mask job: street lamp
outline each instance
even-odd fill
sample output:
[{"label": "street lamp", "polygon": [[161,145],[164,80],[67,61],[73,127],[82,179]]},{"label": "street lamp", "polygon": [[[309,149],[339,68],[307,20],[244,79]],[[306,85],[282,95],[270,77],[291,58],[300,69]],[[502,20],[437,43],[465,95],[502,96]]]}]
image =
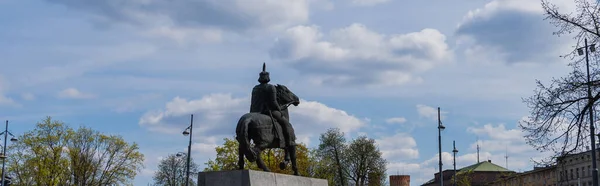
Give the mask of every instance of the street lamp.
[{"label": "street lamp", "polygon": [[455,146],[455,141],[453,141],[453,158],[454,174],[454,186],[456,186],[456,178],[457,180],[456,175],[456,155],[458,152],[458,151]]},{"label": "street lamp", "polygon": [[[584,41],[585,46],[577,49],[579,55],[583,55],[585,53],[586,66],[587,74],[587,88],[589,111],[590,134],[591,141],[592,161],[592,171],[593,185],[598,185],[598,174],[596,158],[595,137],[595,131],[593,123],[593,108],[591,90],[591,84],[589,70],[589,66],[588,47],[591,52],[595,52],[595,44],[592,44],[588,46],[587,39],[587,37]],[[585,50],[582,49],[585,48]]]},{"label": "street lamp", "polygon": [[440,116],[440,107],[438,107],[438,136],[439,154],[439,169],[440,181],[440,185],[443,186],[443,180],[442,163],[442,159],[441,142],[441,131],[442,131],[446,128],[442,124]]},{"label": "street lamp", "polygon": [[0,183],[2,183],[2,185],[4,185],[5,179],[5,164],[7,156],[6,156],[7,138],[9,134],[11,137],[10,141],[13,142],[14,142],[18,141],[13,134],[8,131],[8,120],[6,120],[5,131],[3,131],[0,135],[4,135],[4,144],[2,153],[0,157],[1,160],[2,158],[2,177]]},{"label": "street lamp", "polygon": [[[182,134],[185,136],[188,136],[189,134],[189,142],[187,155],[186,172],[186,177],[185,186],[189,186],[189,176],[190,162],[191,150],[192,140],[193,118],[193,114],[191,114],[191,117],[190,126],[189,126],[184,130]],[[177,156],[181,156],[179,152],[177,155]]]}]

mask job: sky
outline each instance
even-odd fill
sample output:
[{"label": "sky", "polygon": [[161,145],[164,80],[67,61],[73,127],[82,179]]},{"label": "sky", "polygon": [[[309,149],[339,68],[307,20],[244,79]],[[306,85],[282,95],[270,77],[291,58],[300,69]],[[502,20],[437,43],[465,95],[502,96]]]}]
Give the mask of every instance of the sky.
[{"label": "sky", "polygon": [[[271,75],[272,83],[285,85],[302,99],[300,105],[290,108],[290,119],[300,141],[311,147],[318,146],[320,134],[333,127],[340,128],[349,141],[361,135],[374,139],[388,162],[387,174],[407,174],[411,176],[411,185],[419,185],[432,178],[437,169],[438,153],[437,108],[441,108],[441,120],[446,129],[442,133],[443,169],[452,169],[452,142],[456,142],[458,168],[477,163],[476,146],[481,145],[480,158],[515,171],[533,170],[532,158],[546,157],[549,153],[539,152],[527,145],[517,124],[529,111],[522,99],[532,95],[538,79],[544,82],[569,74],[568,60],[558,57],[573,50],[573,38],[552,35],[557,29],[544,18],[539,0],[289,0],[116,0],[94,1],[60,0],[0,0],[0,119],[9,120],[12,133],[18,135],[34,128],[36,123],[49,116],[73,126],[87,126],[107,134],[120,135],[128,141],[137,143],[145,157],[144,168],[134,180],[134,185],[146,185],[152,182],[152,175],[162,157],[187,150],[188,138],[180,133],[189,125],[190,114],[194,114],[192,156],[202,169],[206,161],[215,157],[215,147],[235,135],[235,125],[240,116],[249,111],[249,96],[264,62]],[[565,11],[573,10],[573,0],[553,0]]]}]

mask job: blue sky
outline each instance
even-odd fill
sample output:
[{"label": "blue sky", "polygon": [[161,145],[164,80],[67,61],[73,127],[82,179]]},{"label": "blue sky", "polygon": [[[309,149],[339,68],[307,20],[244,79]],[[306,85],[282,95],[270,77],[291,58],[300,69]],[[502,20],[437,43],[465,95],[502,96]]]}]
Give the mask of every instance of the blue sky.
[{"label": "blue sky", "polygon": [[[300,140],[312,147],[318,144],[318,135],[331,127],[340,127],[350,139],[362,134],[375,139],[388,162],[388,174],[398,173],[411,174],[411,185],[419,185],[431,178],[437,169],[437,107],[441,107],[443,123],[448,128],[443,133],[444,169],[451,169],[452,140],[457,140],[457,167],[476,163],[476,138],[481,146],[481,158],[505,166],[505,152],[508,146],[509,169],[520,171],[532,169],[530,158],[545,156],[527,145],[516,125],[529,112],[520,99],[533,93],[536,78],[545,82],[552,78],[566,75],[569,71],[566,60],[557,56],[570,52],[573,39],[553,36],[554,27],[544,19],[538,0],[418,0],[294,0],[284,1],[262,0],[180,0],[168,1],[130,0],[83,1],[69,0],[0,0],[0,101],[1,118],[11,121],[10,129],[16,135],[32,129],[36,122],[48,115],[74,126],[85,125],[106,133],[123,135],[128,141],[138,143],[146,156],[145,169],[135,178],[135,185],[145,185],[152,181],[152,174],[161,156],[186,150],[187,140],[180,132],[188,125],[190,113],[195,115],[193,156],[200,165],[215,156],[214,147],[221,144],[224,137],[233,137],[235,122],[249,107],[249,94],[257,79],[262,63],[266,62],[273,83],[285,84],[303,100],[299,106],[291,109],[291,121]],[[567,11],[573,9],[572,0],[554,0]]]}]

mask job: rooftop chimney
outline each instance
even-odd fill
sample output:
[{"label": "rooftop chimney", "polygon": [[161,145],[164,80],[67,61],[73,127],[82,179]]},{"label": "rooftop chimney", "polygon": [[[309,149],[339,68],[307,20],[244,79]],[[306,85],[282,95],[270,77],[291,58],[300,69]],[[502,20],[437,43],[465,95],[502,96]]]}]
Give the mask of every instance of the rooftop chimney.
[{"label": "rooftop chimney", "polygon": [[488,160],[489,163],[491,163],[491,160]]}]

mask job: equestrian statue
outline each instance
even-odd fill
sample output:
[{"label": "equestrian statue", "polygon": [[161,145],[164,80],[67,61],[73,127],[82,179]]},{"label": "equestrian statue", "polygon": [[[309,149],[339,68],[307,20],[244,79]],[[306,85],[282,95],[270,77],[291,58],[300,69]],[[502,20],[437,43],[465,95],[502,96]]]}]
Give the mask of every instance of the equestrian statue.
[{"label": "equestrian statue", "polygon": [[258,79],[259,84],[253,87],[252,93],[250,112],[241,116],[237,124],[236,131],[236,139],[239,143],[238,156],[239,158],[238,163],[239,169],[244,169],[244,156],[251,162],[256,161],[258,167],[267,172],[271,172],[259,155],[265,149],[281,148],[285,150],[285,155],[284,162],[279,163],[279,168],[284,170],[286,166],[291,160],[292,168],[294,175],[299,175],[296,162],[296,145],[295,141],[296,137],[293,129],[289,121],[288,107],[291,105],[298,106],[299,102],[299,98],[285,86],[279,84],[275,85],[269,84],[270,80],[269,74],[266,70],[266,66],[263,62],[263,67]]}]

